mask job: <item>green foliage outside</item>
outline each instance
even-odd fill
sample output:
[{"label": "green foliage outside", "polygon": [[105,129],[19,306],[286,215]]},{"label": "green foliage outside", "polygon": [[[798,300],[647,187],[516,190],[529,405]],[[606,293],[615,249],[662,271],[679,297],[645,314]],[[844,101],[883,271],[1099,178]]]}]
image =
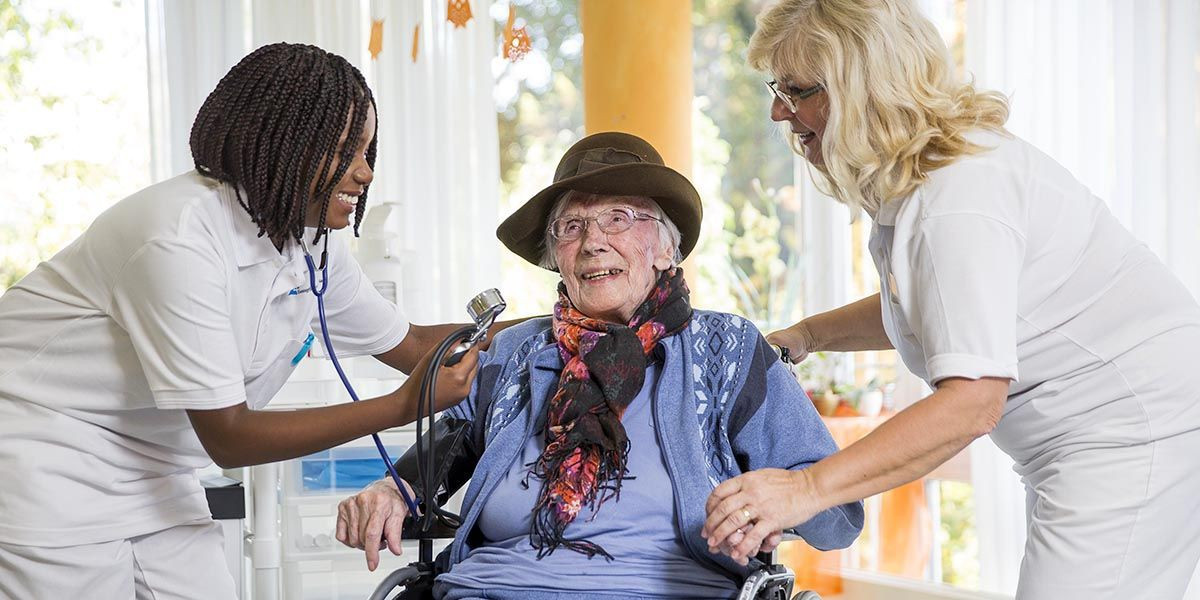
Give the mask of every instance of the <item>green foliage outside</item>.
[{"label": "green foliage outside", "polygon": [[[798,205],[792,191],[792,154],[769,118],[769,97],[762,76],[745,65],[745,50],[760,2],[698,0],[693,3],[694,49],[695,78],[693,116],[693,181],[702,195],[706,215],[701,243],[692,256],[696,271],[687,274],[695,306],[740,313],[768,328],[790,323],[802,313],[797,230]],[[523,61],[505,64],[496,86],[503,188],[501,214],[508,214],[551,180],[558,157],[583,134],[581,36],[576,0],[552,3],[518,0],[514,1],[535,46]],[[522,314],[548,311],[555,299],[553,290],[557,277],[505,255],[502,266],[509,289],[510,307]],[[506,11],[492,11],[498,26],[502,26]]]},{"label": "green foliage outside", "polygon": [[[531,196],[551,182],[558,159],[583,134],[582,45],[577,0],[546,2],[539,0],[514,0],[519,15],[518,26],[525,25],[534,47],[524,59],[516,62],[502,61],[503,70],[498,74],[494,94],[497,106],[500,149],[501,197],[500,216],[507,216]],[[500,256],[505,285],[504,293],[511,314],[548,314],[556,299],[557,275],[529,264],[508,251]],[[493,4],[491,13],[498,33],[507,19],[507,5]]]},{"label": "green foliage outside", "polygon": [[940,506],[941,519],[937,533],[940,541],[942,576],[942,582],[970,589],[977,589],[979,584],[979,541],[976,535],[973,486],[965,482],[941,481],[939,485],[941,499]]},{"label": "green foliage outside", "polygon": [[129,95],[128,90],[145,89],[145,64],[142,3],[131,0],[88,2],[0,0],[0,105],[0,181],[5,181],[6,208],[0,212],[0,293],[78,236],[97,214],[114,201],[149,183],[148,122],[145,93]]}]

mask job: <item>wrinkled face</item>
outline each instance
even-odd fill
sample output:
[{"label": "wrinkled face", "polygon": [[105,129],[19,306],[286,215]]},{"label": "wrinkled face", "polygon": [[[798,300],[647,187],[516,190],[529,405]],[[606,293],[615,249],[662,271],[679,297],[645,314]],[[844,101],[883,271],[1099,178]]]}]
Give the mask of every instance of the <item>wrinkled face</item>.
[{"label": "wrinkled face", "polygon": [[816,84],[809,82],[798,82],[790,78],[782,77],[777,79],[780,90],[788,94],[796,105],[796,111],[791,111],[782,100],[776,97],[771,104],[771,120],[778,122],[785,122],[793,135],[797,136],[803,147],[805,159],[814,165],[822,165],[821,143],[828,118],[828,94],[823,90],[805,98],[801,99],[802,92]]},{"label": "wrinkled face", "polygon": [[[653,220],[638,220],[626,231],[615,234],[604,234],[594,221],[588,221],[586,229],[578,239],[568,242],[556,241],[554,251],[558,267],[569,296],[577,309],[588,316],[626,325],[639,304],[647,298],[660,272],[672,266],[673,250],[659,232],[660,223]],[[610,208],[625,207],[644,214],[657,215],[653,202],[641,198],[602,196],[587,200],[569,199],[559,218],[579,217],[586,218],[593,217]]]},{"label": "wrinkled face", "polygon": [[[369,106],[362,132],[357,140],[348,140],[350,125],[349,117],[338,139],[333,161],[330,167],[330,172],[335,172],[340,163],[339,155],[345,146],[351,144],[355,146],[352,163],[333,190],[329,203],[324,225],[330,229],[341,229],[351,225],[359,198],[365,187],[373,181],[373,171],[366,159],[366,152],[375,134],[376,118],[374,107]],[[305,225],[309,227],[317,227],[320,222],[322,198],[314,198],[308,205],[305,218]],[[315,193],[319,183],[315,181],[311,183],[310,194]]]}]

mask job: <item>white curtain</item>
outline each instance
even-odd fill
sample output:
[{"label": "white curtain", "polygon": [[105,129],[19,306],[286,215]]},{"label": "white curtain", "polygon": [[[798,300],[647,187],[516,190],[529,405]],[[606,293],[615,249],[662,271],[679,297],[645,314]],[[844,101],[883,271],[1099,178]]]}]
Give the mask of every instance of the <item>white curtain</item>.
[{"label": "white curtain", "polygon": [[152,175],[156,182],[191,170],[193,165],[189,148],[190,127],[203,101],[228,69],[248,52],[250,42],[246,20],[246,5],[244,0],[152,0],[147,2],[146,14],[148,73],[148,88],[150,100]]},{"label": "white curtain", "polygon": [[[373,64],[373,84],[380,106],[380,157],[377,167],[379,187],[372,187],[372,203],[386,198],[403,204],[403,230],[400,234],[412,268],[405,270],[403,305],[415,322],[466,321],[465,304],[478,292],[489,287],[501,287],[499,261],[502,249],[496,237],[500,179],[496,104],[493,99],[492,63],[499,47],[486,1],[473,0],[474,18],[460,29],[447,22],[445,0],[393,0],[372,2],[372,17],[384,20],[384,51]],[[412,58],[413,36],[419,23],[418,58]]]},{"label": "white curtain", "polygon": [[1117,217],[1173,269],[1195,295],[1200,296],[1200,68],[1200,1],[1185,0],[966,0],[966,65],[981,86],[1009,94],[1013,103],[1009,129],[1054,157],[1108,204]]},{"label": "white curtain", "polygon": [[[379,153],[367,216],[390,214],[389,224],[396,223],[389,248],[399,260],[398,299],[414,322],[464,321],[466,300],[482,289],[499,285],[499,246],[496,237],[499,167],[496,112],[492,96],[492,61],[498,46],[485,1],[472,1],[475,17],[460,29],[447,22],[445,0],[152,0],[147,11],[155,178],[160,179],[192,169],[188,140],[191,123],[201,103],[226,71],[252,49],[278,41],[312,43],[342,56],[361,69],[375,93],[379,112]],[[373,60],[368,51],[371,22],[383,19],[383,51]],[[412,56],[414,30],[420,26],[416,61]]]},{"label": "white curtain", "polygon": [[[1200,1],[1184,0],[966,0],[965,65],[981,87],[1009,94],[1012,110],[1008,128],[1060,162],[1108,204],[1119,220],[1163,259],[1196,296],[1200,296]],[[1023,512],[1023,493],[1007,459],[988,443],[971,449],[983,589],[1011,592],[1015,588],[1019,555],[1024,542]]]},{"label": "white curtain", "polygon": [[837,308],[857,299],[853,292],[853,275],[855,271],[852,257],[850,220],[851,214],[847,208],[822,192],[815,183],[813,170],[804,159],[797,156],[793,162],[794,185],[800,204],[801,215],[797,224],[802,255],[806,258],[803,271],[804,307],[807,316]]}]

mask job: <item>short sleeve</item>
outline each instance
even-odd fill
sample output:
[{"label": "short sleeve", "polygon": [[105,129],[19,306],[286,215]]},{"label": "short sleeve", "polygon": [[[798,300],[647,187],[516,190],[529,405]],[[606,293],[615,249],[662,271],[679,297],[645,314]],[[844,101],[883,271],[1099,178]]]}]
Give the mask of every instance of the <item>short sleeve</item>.
[{"label": "short sleeve", "polygon": [[[344,240],[339,235],[331,235],[329,243],[329,280],[324,297],[327,326],[335,348],[340,352],[355,356],[376,355],[392,349],[403,340],[409,329],[409,322],[400,307],[380,294],[351,253]],[[321,332],[319,315],[312,323],[313,331]]]},{"label": "short sleeve", "polygon": [[979,378],[988,376],[1017,380],[1016,326],[1018,287],[1025,246],[1024,238],[1013,226],[994,216],[975,212],[959,212],[922,218],[916,225],[906,256],[894,258],[893,265],[909,325],[924,350],[927,375],[931,383],[951,377]]},{"label": "short sleeve", "polygon": [[181,242],[156,240],[149,242],[132,255],[115,280],[109,314],[126,333],[137,355],[157,407],[175,409],[212,409],[235,405],[245,401],[244,374],[231,322],[228,273],[221,258],[211,249],[197,248]]}]

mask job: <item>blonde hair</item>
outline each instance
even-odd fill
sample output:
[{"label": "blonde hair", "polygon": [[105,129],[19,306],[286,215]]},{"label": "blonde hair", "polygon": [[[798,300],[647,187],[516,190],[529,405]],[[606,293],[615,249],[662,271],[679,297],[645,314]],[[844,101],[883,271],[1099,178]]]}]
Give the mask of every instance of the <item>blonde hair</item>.
[{"label": "blonde hair", "polygon": [[[922,16],[910,0],[782,0],[760,13],[747,51],[750,66],[792,83],[822,84],[828,97],[828,116],[821,142],[822,165],[814,165],[829,182],[831,195],[853,209],[862,208],[874,215],[883,202],[906,196],[927,179],[929,172],[984,149],[968,141],[964,134],[976,127],[1003,133],[1009,110],[1007,97],[994,91],[977,91],[972,82],[961,82],[955,78],[947,48],[932,23]],[[792,149],[803,156],[802,145],[795,134],[788,134]]]}]

